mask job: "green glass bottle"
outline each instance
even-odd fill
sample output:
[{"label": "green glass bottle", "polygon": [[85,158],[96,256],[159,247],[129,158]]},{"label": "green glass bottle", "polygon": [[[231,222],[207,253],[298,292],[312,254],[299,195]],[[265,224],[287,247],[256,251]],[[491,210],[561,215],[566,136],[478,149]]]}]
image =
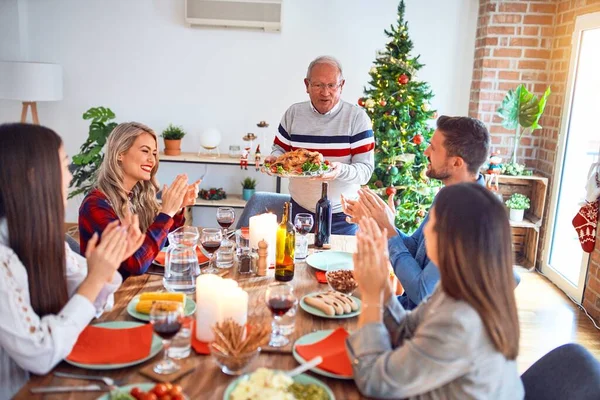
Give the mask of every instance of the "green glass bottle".
[{"label": "green glass bottle", "polygon": [[285,202],[284,205],[282,220],[277,229],[276,244],[276,260],[275,279],[278,281],[289,281],[293,279],[294,273],[295,232],[294,226],[291,221],[292,210],[292,206],[290,202]]}]

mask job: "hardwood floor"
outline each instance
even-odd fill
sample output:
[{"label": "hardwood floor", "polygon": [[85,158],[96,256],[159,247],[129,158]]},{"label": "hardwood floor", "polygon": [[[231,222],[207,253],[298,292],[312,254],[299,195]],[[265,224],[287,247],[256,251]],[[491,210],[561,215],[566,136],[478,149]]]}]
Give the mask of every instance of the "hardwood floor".
[{"label": "hardwood floor", "polygon": [[600,330],[596,329],[588,317],[568,297],[541,274],[522,269],[518,271],[522,279],[520,284],[515,291],[521,330],[520,349],[518,360],[517,358],[520,373],[524,372],[532,364],[552,349],[569,342],[575,342],[584,346],[600,360]]}]

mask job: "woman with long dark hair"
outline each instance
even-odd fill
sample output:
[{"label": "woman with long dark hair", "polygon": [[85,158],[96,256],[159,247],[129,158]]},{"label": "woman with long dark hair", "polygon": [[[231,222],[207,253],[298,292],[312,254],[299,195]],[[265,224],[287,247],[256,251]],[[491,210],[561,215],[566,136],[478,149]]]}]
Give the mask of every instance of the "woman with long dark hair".
[{"label": "woman with long dark hair", "polygon": [[360,391],[367,396],[387,398],[452,399],[523,399],[524,391],[515,362],[519,347],[519,326],[514,291],[512,240],[509,223],[504,206],[495,196],[482,186],[470,182],[444,187],[437,196],[424,231],[427,255],[440,269],[440,281],[430,298],[411,311],[405,311],[392,294],[388,284],[389,264],[386,232],[380,230],[374,220],[364,218],[359,222],[358,251],[354,256],[355,274],[362,295],[363,309],[359,319],[359,329],[348,338],[347,347],[354,371],[354,379]]},{"label": "woman with long dark hair", "polygon": [[0,125],[0,299],[0,398],[11,398],[29,378],[29,373],[46,374],[70,352],[80,333],[94,317],[102,312],[108,299],[119,286],[122,280],[116,270],[123,259],[140,244],[142,236],[134,221],[131,227],[126,228],[116,223],[108,225],[99,244],[97,233],[90,240],[86,253],[87,260],[72,252],[65,242],[64,218],[68,187],[72,176],[68,169],[69,162],[60,137],[50,129],[36,125],[16,124]]}]

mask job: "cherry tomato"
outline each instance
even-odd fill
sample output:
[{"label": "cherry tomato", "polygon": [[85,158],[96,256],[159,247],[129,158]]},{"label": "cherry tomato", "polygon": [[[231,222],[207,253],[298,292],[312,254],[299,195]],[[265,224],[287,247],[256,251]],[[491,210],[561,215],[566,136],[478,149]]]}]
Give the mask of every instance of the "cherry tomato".
[{"label": "cherry tomato", "polygon": [[164,384],[166,387],[169,392],[173,387],[173,384],[171,383],[164,383]]},{"label": "cherry tomato", "polygon": [[172,396],[169,394],[164,394],[166,395],[159,396],[159,399],[157,400],[172,400]]},{"label": "cherry tomato", "polygon": [[183,392],[182,386],[178,384],[175,384],[169,392],[172,396],[175,395],[181,395]]},{"label": "cherry tomato", "polygon": [[330,165],[330,161],[329,160],[325,160],[324,163],[326,165]]},{"label": "cherry tomato", "polygon": [[140,388],[136,387],[135,387],[130,391],[130,395],[134,397],[135,399],[140,400],[143,393]]},{"label": "cherry tomato", "polygon": [[183,394],[177,394],[172,396],[172,400],[184,400],[184,398]]},{"label": "cherry tomato", "polygon": [[146,396],[144,400],[158,400],[158,398],[155,393],[149,392],[151,393],[146,394]]},{"label": "cherry tomato", "polygon": [[301,174],[303,172],[302,168],[297,168],[296,171],[297,173]]},{"label": "cherry tomato", "polygon": [[151,391],[159,397],[160,397],[168,393],[168,390],[165,384],[161,383],[158,384],[157,383]]}]

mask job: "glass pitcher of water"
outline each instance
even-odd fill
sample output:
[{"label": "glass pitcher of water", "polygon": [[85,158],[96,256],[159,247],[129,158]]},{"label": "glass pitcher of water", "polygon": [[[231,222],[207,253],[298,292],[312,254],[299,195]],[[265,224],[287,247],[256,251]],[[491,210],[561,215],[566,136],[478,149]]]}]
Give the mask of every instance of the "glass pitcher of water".
[{"label": "glass pitcher of water", "polygon": [[196,278],[200,273],[196,251],[197,244],[199,239],[199,232],[196,227],[188,226],[183,226],[168,234],[169,246],[166,251],[165,266],[165,271],[163,281],[164,288],[172,292],[195,293],[195,282]]}]

